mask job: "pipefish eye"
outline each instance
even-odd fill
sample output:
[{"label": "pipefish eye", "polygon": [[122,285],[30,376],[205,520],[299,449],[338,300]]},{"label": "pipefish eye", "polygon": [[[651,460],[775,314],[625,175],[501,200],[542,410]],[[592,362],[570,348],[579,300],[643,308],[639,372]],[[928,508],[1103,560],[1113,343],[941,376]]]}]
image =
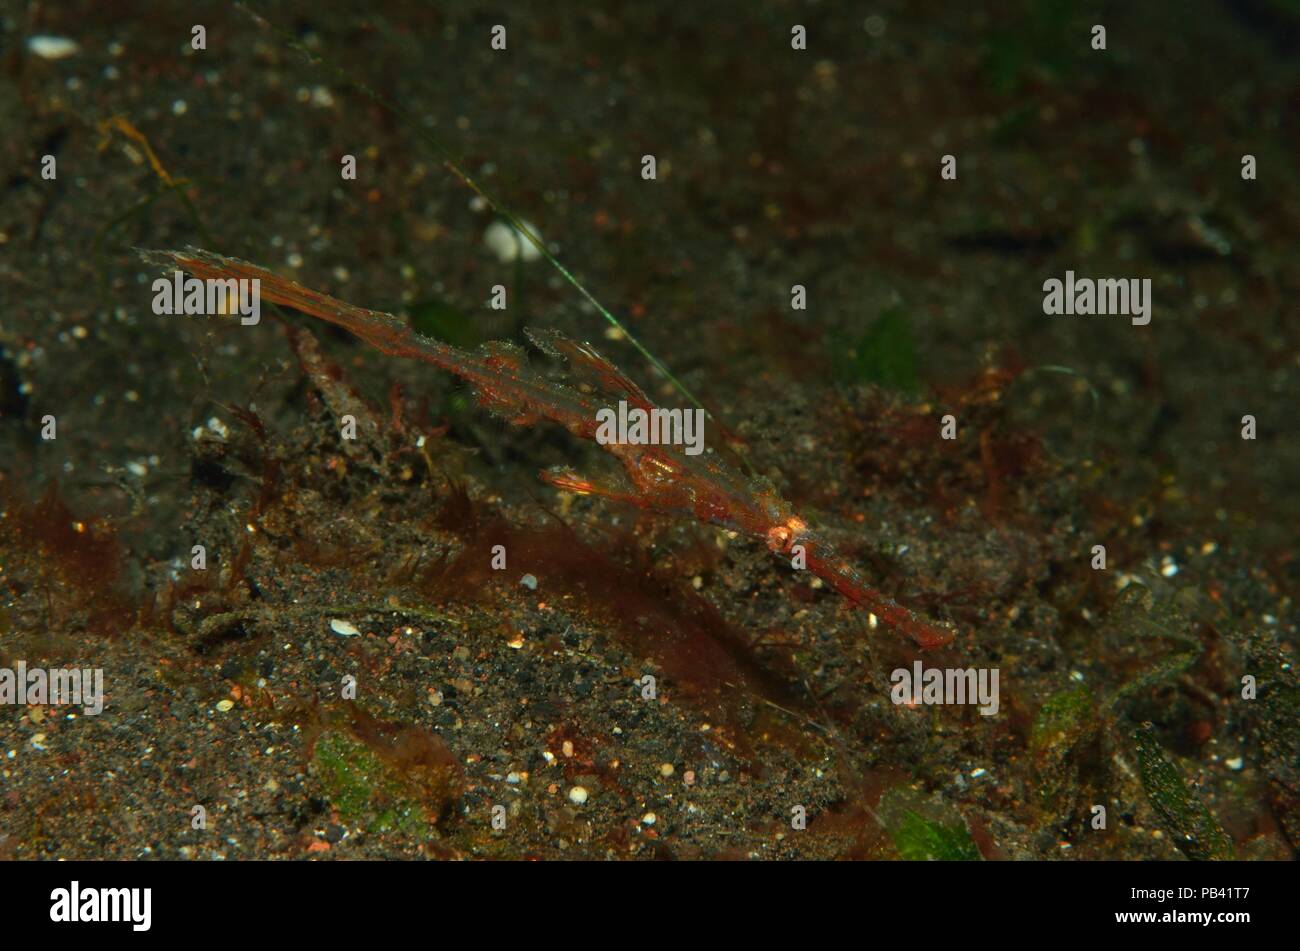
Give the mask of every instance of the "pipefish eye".
[{"label": "pipefish eye", "polygon": [[769,549],[775,552],[783,550],[789,542],[791,537],[790,532],[786,526],[782,525],[776,525],[768,530],[766,538]]}]

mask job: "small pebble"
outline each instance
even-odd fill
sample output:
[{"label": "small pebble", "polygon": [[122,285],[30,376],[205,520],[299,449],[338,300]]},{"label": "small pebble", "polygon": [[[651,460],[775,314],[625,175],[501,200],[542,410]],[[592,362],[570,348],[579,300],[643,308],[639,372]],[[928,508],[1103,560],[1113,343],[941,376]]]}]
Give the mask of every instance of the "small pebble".
[{"label": "small pebble", "polygon": [[648,826],[653,826],[657,820],[657,816],[652,812],[648,812],[640,818],[641,823]]},{"label": "small pebble", "polygon": [[536,577],[530,573],[522,576],[520,582],[523,586],[531,590],[535,591],[539,585]]},{"label": "small pebble", "polygon": [[331,619],[330,623],[330,627],[333,632],[342,636],[351,637],[360,635],[360,630],[350,623],[340,619]]},{"label": "small pebble", "polygon": [[676,770],[672,763],[662,763],[659,769],[661,776],[667,778],[672,776]]},{"label": "small pebble", "polygon": [[582,805],[588,800],[588,792],[583,786],[575,786],[570,789],[568,796],[569,800],[576,805]]},{"label": "small pebble", "polygon": [[1229,759],[1225,761],[1225,765],[1230,769],[1234,771],[1239,771],[1243,769],[1244,761],[1242,757],[1234,757],[1236,758]]},{"label": "small pebble", "polygon": [[52,60],[62,59],[73,55],[78,52],[79,48],[78,44],[69,38],[50,35],[35,35],[28,39],[27,44],[29,51],[43,59]]},{"label": "small pebble", "polygon": [[216,704],[217,710],[223,713],[229,712],[234,706],[234,701],[227,699],[223,699]]},{"label": "small pebble", "polygon": [[[504,221],[498,220],[490,224],[484,234],[484,244],[505,264],[520,258],[525,262],[531,262],[541,257],[540,252],[526,236]],[[537,228],[529,222],[523,221],[523,225],[534,235],[541,239],[541,235]]]}]

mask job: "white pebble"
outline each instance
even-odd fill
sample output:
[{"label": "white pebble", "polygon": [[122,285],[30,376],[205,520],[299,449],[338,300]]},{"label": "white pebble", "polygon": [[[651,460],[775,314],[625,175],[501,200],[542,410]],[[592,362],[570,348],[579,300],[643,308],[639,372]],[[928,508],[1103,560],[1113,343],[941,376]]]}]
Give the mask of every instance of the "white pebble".
[{"label": "white pebble", "polygon": [[1234,771],[1239,771],[1243,769],[1244,761],[1242,757],[1234,757],[1236,758],[1229,759],[1225,761],[1225,765],[1230,769]]},{"label": "white pebble", "polygon": [[539,585],[536,577],[530,573],[522,576],[520,582],[523,586],[531,590],[535,591]]},{"label": "white pebble", "polygon": [[346,621],[339,619],[331,619],[330,623],[330,627],[333,632],[342,636],[348,637],[359,636],[361,633],[358,628]]},{"label": "white pebble", "polygon": [[568,796],[569,800],[576,805],[582,805],[588,800],[588,792],[583,786],[575,786],[570,789]]},{"label": "white pebble", "polygon": [[[485,231],[483,240],[488,249],[495,253],[500,261],[507,263],[522,257],[523,262],[531,262],[541,257],[540,251],[525,235],[506,222],[497,219],[491,223]],[[528,221],[522,221],[523,225],[540,240],[542,236],[536,227]]]},{"label": "white pebble", "polygon": [[229,712],[234,706],[234,702],[229,699],[223,699],[216,704],[217,710],[223,713]]},{"label": "white pebble", "polygon": [[28,39],[27,44],[29,51],[44,59],[53,60],[62,59],[73,55],[78,52],[79,48],[78,44],[69,38],[50,35],[35,35]]}]

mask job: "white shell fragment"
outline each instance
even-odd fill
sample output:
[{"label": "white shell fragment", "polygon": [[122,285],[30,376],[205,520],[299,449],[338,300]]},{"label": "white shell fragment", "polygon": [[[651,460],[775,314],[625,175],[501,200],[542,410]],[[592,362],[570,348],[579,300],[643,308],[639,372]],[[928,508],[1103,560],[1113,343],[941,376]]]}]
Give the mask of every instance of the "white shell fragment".
[{"label": "white shell fragment", "polygon": [[[521,256],[524,262],[535,261],[541,257],[540,251],[525,235],[504,221],[496,220],[491,223],[484,232],[484,244],[490,250],[504,263],[512,262]],[[541,241],[542,236],[539,230],[530,222],[523,220],[524,226]]]},{"label": "white shell fragment", "polygon": [[330,619],[330,627],[333,632],[342,636],[351,637],[361,635],[359,629],[347,621],[339,619]]},{"label": "white shell fragment", "polygon": [[77,43],[69,38],[50,35],[35,35],[28,38],[27,45],[29,52],[43,59],[52,60],[64,59],[75,54],[80,50]]}]

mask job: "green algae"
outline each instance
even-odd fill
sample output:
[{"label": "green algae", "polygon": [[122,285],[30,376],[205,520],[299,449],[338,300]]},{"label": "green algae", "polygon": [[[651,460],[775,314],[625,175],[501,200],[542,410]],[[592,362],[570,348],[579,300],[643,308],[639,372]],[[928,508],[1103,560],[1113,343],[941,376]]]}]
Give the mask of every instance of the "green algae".
[{"label": "green algae", "polygon": [[1048,809],[1058,808],[1062,802],[1073,799],[1080,780],[1079,749],[1097,735],[1097,720],[1092,692],[1083,685],[1054,693],[1039,709],[1031,729],[1030,748],[1039,804]]},{"label": "green algae", "polygon": [[1035,718],[1031,733],[1031,749],[1036,753],[1070,744],[1089,728],[1093,710],[1092,693],[1085,685],[1055,693],[1043,704]]},{"label": "green algae", "polygon": [[428,836],[432,823],[425,809],[408,791],[405,785],[364,744],[343,732],[331,732],[324,735],[316,745],[313,762],[331,804],[349,826],[371,832],[397,832],[414,837]]},{"label": "green algae", "polygon": [[374,833],[393,832],[416,838],[427,838],[435,834],[435,828],[459,800],[460,769],[440,737],[422,728],[378,720],[360,707],[351,706],[327,715],[328,724],[313,744],[311,766],[328,799],[344,821],[355,828]]}]

